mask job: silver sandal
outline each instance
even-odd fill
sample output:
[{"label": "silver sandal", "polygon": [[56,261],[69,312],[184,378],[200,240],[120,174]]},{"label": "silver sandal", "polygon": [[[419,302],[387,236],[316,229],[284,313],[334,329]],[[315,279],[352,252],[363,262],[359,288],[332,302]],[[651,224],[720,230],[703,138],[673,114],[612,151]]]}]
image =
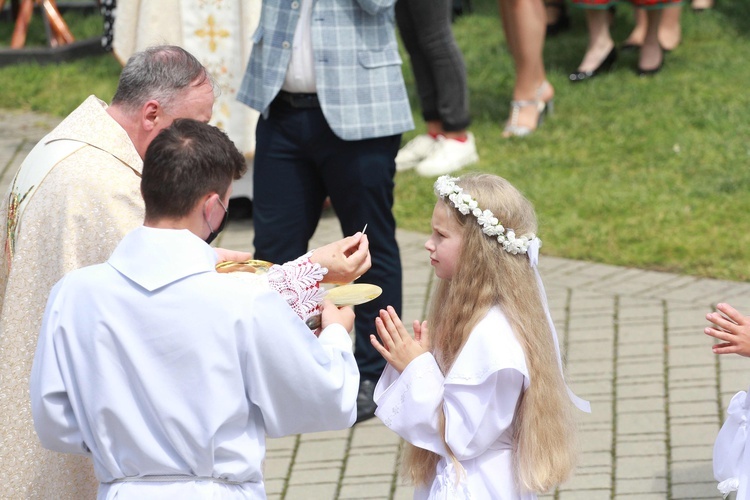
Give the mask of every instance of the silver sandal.
[{"label": "silver sandal", "polygon": [[[554,110],[554,98],[547,102],[540,99],[545,86],[550,84],[545,80],[535,92],[536,95],[534,100],[515,100],[511,101],[511,117],[504,129],[503,136],[507,138],[512,137],[523,137],[527,136],[542,125],[545,115],[552,115]],[[518,120],[521,108],[530,106],[536,106],[538,113],[538,120],[535,128],[519,125]]]}]

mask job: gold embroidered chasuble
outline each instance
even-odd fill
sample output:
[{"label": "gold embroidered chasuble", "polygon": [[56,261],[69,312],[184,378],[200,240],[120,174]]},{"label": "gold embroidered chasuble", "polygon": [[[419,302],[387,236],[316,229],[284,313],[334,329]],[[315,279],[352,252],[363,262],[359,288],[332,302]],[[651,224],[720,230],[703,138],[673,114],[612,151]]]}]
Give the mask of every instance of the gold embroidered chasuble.
[{"label": "gold embroidered chasuble", "polygon": [[[125,234],[143,222],[144,209],[140,191],[141,159],[125,131],[106,112],[106,104],[92,95],[41,141],[45,147],[33,158],[48,164],[42,167],[49,171],[31,190],[15,181],[0,205],[0,249],[4,250],[0,268],[0,479],[0,498],[84,499],[95,498],[97,485],[90,459],[86,457],[54,453],[41,448],[33,427],[28,388],[30,371],[48,294],[55,283],[71,270],[105,261]],[[62,151],[53,147],[60,141],[79,143]],[[18,172],[40,167],[29,163],[31,153]],[[19,217],[17,202],[22,199],[24,204]],[[16,180],[24,176],[17,173]]]}]

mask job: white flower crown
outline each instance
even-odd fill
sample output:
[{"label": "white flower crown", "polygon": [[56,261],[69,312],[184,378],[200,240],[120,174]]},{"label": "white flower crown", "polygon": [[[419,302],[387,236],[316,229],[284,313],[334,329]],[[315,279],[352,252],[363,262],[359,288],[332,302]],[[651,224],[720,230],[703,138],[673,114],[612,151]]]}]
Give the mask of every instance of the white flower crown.
[{"label": "white flower crown", "polygon": [[478,203],[471,195],[464,193],[462,188],[455,183],[459,178],[443,175],[437,179],[434,185],[435,192],[443,199],[447,198],[459,212],[465,215],[472,214],[482,228],[482,232],[489,237],[494,237],[502,245],[504,250],[512,254],[526,254],[532,244],[536,241],[537,248],[541,246],[541,241],[533,232],[516,237],[514,230],[505,228],[490,210],[483,210],[479,208]]}]

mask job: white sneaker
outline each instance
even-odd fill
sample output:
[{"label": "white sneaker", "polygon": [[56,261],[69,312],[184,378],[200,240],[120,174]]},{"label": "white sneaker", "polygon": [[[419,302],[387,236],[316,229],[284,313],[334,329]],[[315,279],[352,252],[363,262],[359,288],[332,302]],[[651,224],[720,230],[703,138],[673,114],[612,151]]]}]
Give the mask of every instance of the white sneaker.
[{"label": "white sneaker", "polygon": [[396,163],[396,170],[401,171],[410,169],[416,167],[418,163],[428,157],[437,143],[437,140],[428,134],[422,134],[409,141],[404,147],[399,150],[395,159]]},{"label": "white sneaker", "polygon": [[417,173],[426,177],[431,177],[443,175],[454,171],[477,162],[479,159],[476,149],[474,137],[472,133],[467,133],[467,140],[461,141],[439,136],[431,153],[416,166]]}]

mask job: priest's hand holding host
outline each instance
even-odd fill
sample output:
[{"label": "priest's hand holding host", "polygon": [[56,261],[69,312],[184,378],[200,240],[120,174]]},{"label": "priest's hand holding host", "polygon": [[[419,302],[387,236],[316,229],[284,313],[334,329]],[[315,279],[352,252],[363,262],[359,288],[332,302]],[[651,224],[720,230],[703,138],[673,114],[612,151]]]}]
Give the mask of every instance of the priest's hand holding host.
[{"label": "priest's hand holding host", "polygon": [[[319,264],[329,271],[322,279],[322,283],[341,284],[350,283],[358,278],[371,267],[371,260],[367,236],[360,232],[351,236],[343,238],[313,250],[309,258],[311,262]],[[240,262],[249,260],[253,258],[253,253],[220,248],[215,248],[219,263],[226,262]]]}]

